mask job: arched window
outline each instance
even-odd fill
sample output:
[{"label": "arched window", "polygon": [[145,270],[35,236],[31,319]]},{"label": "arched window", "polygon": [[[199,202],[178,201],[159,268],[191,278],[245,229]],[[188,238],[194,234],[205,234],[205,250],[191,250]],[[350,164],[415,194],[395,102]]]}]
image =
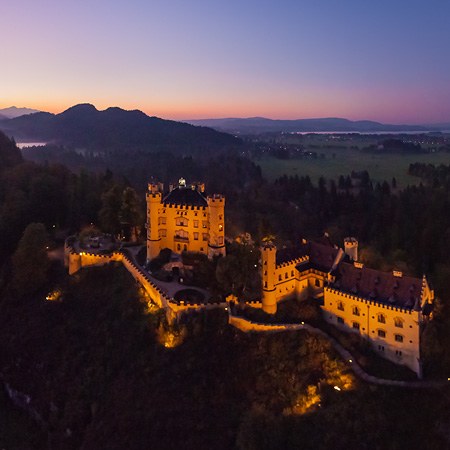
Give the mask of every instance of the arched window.
[{"label": "arched window", "polygon": [[386,316],[384,314],[380,313],[381,314],[378,314],[377,318],[379,323],[381,323],[385,324],[386,322]]},{"label": "arched window", "polygon": [[341,300],[341,302],[338,302],[337,309],[341,311],[344,311],[344,304]]},{"label": "arched window", "polygon": [[395,327],[402,328],[403,328],[403,321],[404,323],[403,319],[402,319],[398,317],[397,317],[393,319],[395,320],[394,321]]},{"label": "arched window", "polygon": [[352,314],[356,316],[360,316],[360,308],[356,306],[353,306],[352,310]]}]

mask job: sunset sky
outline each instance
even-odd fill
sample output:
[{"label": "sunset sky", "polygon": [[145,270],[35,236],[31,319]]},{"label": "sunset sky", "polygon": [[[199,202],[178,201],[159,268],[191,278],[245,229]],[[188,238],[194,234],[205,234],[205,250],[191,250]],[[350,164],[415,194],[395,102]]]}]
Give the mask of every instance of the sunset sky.
[{"label": "sunset sky", "polygon": [[427,123],[450,122],[450,0],[444,0],[340,0],[238,0],[41,0],[13,0],[2,2],[0,18],[0,107],[25,106],[52,112],[60,112],[77,103],[90,102],[100,109],[110,106],[142,110],[150,115],[176,119],[261,116],[275,118],[342,117],[353,119],[369,119],[392,123]]}]

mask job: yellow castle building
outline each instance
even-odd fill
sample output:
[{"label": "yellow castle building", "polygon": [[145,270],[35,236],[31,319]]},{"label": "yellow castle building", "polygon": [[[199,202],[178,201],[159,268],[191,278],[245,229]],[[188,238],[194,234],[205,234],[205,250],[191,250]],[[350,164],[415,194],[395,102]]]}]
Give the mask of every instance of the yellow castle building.
[{"label": "yellow castle building", "polygon": [[175,252],[180,253],[184,251],[204,253],[210,258],[216,255],[225,255],[225,234],[224,217],[225,197],[220,194],[206,195],[204,183],[197,183],[187,184],[185,179],[181,178],[177,185],[170,185],[169,190],[165,195],[163,183],[149,183],[146,196],[147,206],[147,261],[156,257],[162,249],[168,248]]},{"label": "yellow castle building", "polygon": [[267,313],[274,314],[277,308],[277,303],[289,298],[305,299],[311,297],[319,299],[326,321],[346,331],[357,333],[368,340],[380,355],[396,363],[405,365],[421,376],[420,351],[420,343],[421,331],[431,311],[434,295],[424,275],[422,279],[403,275],[401,271],[385,272],[368,268],[358,261],[358,241],[352,237],[344,240],[344,250],[334,245],[325,237],[319,241],[309,242],[304,240],[296,248],[277,250],[273,244],[266,244],[261,247],[262,261],[262,307]]}]

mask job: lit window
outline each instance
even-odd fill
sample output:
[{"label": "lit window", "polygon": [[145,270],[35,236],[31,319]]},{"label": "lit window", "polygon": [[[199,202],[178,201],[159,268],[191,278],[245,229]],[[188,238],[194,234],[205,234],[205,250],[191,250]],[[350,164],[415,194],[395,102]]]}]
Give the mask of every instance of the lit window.
[{"label": "lit window", "polygon": [[385,331],[380,329],[380,330],[377,331],[379,337],[384,338],[386,337],[386,333]]},{"label": "lit window", "polygon": [[186,218],[182,217],[178,217],[177,219],[176,217],[176,225],[179,226],[188,226],[188,220]]},{"label": "lit window", "polygon": [[403,320],[400,318],[395,318],[394,321],[395,327],[402,328],[403,328]]},{"label": "lit window", "polygon": [[339,302],[337,308],[338,310],[343,311],[344,311],[344,306],[343,302]]},{"label": "lit window", "polygon": [[356,306],[355,305],[352,309],[352,314],[358,316],[360,316],[360,309]]},{"label": "lit window", "polygon": [[223,231],[223,224],[219,224],[219,231]]},{"label": "lit window", "polygon": [[403,336],[398,334],[395,334],[395,341],[398,342],[403,342]]},{"label": "lit window", "polygon": [[207,221],[202,221],[202,228],[207,228],[208,224]]},{"label": "lit window", "polygon": [[189,233],[187,231],[183,230],[176,230],[175,233],[175,238],[182,239],[189,239]]},{"label": "lit window", "polygon": [[386,323],[386,318],[384,314],[378,314],[378,322],[380,323],[384,323],[382,324]]}]

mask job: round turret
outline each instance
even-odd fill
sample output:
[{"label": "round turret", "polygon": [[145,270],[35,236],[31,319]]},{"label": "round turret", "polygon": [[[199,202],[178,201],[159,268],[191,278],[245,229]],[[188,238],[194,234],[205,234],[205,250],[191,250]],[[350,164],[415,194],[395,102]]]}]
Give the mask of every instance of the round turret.
[{"label": "round turret", "polygon": [[276,256],[277,248],[271,243],[269,242],[262,245],[260,249],[262,258],[262,309],[269,314],[275,314],[277,309],[275,280],[276,260]]}]

